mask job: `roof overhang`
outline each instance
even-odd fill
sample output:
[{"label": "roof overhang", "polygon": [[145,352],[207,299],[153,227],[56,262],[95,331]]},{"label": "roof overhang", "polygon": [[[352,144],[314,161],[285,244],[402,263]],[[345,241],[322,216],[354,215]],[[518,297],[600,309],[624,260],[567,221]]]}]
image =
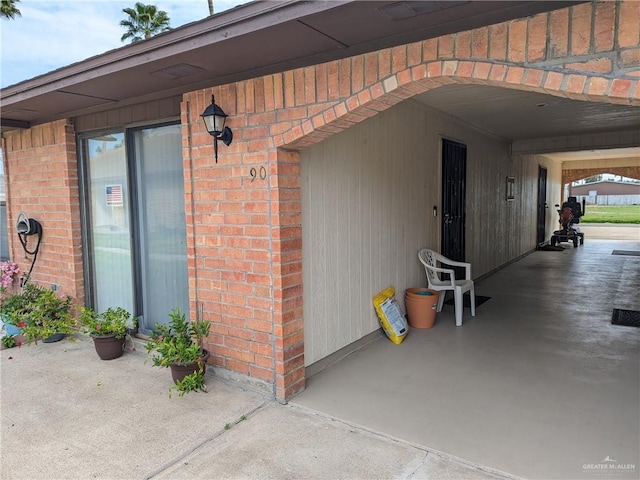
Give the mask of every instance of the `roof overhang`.
[{"label": "roof overhang", "polygon": [[528,16],[585,1],[364,1],[341,0],[321,1],[277,0],[265,2],[252,2],[139,42],[122,47],[0,90],[2,130],[22,128],[58,119],[99,112],[123,106],[172,97],[191,91],[329,61],[354,55]]}]

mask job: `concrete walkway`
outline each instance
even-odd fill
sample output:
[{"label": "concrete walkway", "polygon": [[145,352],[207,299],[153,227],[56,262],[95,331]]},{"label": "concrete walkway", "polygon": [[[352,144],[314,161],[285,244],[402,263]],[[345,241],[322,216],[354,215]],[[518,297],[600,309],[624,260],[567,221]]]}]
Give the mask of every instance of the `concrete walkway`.
[{"label": "concrete walkway", "polygon": [[578,226],[584,234],[586,239],[628,240],[640,242],[640,225],[636,224],[623,224],[601,223],[580,223]]},{"label": "concrete walkway", "polygon": [[112,361],[100,361],[89,338],[83,337],[77,342],[66,340],[51,344],[29,345],[0,352],[1,419],[0,426],[0,479],[149,479],[153,478],[258,479],[479,479],[497,478],[492,474],[464,463],[432,453],[423,447],[371,432],[304,408],[280,405],[255,392],[247,391],[209,375],[206,381],[210,392],[169,397],[170,372],[145,364],[146,354],[140,343],[136,350]]}]

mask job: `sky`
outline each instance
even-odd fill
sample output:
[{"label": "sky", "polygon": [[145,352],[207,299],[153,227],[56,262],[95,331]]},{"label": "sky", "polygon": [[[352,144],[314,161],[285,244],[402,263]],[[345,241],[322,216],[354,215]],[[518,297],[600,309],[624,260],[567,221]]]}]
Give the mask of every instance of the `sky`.
[{"label": "sky", "polygon": [[[15,84],[123,46],[129,43],[119,40],[126,30],[118,24],[127,17],[122,8],[132,8],[137,0],[22,0],[17,5],[22,15],[12,20],[0,19],[0,88]],[[209,13],[207,0],[138,0],[143,3],[156,5],[160,10],[166,11],[170,19],[170,27],[175,28],[206,17]],[[214,12],[218,13],[250,1],[224,0],[214,0]]]}]

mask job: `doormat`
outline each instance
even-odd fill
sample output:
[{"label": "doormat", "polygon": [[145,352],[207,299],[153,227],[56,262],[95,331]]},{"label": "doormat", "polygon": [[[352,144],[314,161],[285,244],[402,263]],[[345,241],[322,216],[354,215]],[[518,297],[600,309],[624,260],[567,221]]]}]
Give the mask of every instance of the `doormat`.
[{"label": "doormat", "polygon": [[545,246],[538,247],[537,250],[542,251],[564,251],[564,247],[558,245],[554,246],[550,245],[543,245]]},{"label": "doormat", "polygon": [[617,255],[636,256],[640,256],[640,251],[619,250],[613,250],[612,253],[612,255]]},{"label": "doormat", "polygon": [[[491,297],[475,295],[475,302],[477,307],[488,301]],[[463,306],[466,308],[470,308],[470,296],[468,292],[463,295]],[[455,305],[454,297],[452,297],[447,300],[446,299],[444,303],[448,305]]]},{"label": "doormat", "polygon": [[613,325],[626,326],[636,327],[640,327],[640,311],[619,309],[613,309],[612,322]]}]

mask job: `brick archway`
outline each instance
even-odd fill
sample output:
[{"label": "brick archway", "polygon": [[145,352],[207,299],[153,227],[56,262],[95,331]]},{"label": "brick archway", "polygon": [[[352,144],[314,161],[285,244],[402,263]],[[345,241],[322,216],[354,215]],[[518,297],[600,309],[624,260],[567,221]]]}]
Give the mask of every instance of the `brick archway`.
[{"label": "brick archway", "polygon": [[[413,96],[450,84],[479,84],[547,94],[569,99],[602,103],[640,106],[640,35],[620,17],[617,21],[612,9],[635,9],[640,15],[640,3],[634,6],[627,2],[619,5],[587,4],[502,24],[434,39],[348,59],[345,71],[364,70],[364,75],[358,81],[359,89],[352,88],[349,95],[332,102],[317,104],[308,117],[295,122],[271,138],[276,149],[276,163],[292,161],[299,170],[298,150],[316,144]],[[304,364],[301,358],[288,357],[287,352],[292,349],[299,354],[304,352],[304,339],[300,314],[298,344],[293,344],[284,338],[279,344],[283,360],[276,372],[277,390],[284,392],[285,397],[304,388]],[[576,34],[568,30],[566,38],[558,39],[559,24],[579,28],[578,18],[587,18],[601,29],[608,23],[617,33],[617,45],[612,37],[608,52],[603,40],[593,37],[580,46]],[[283,303],[301,305],[301,283],[293,296],[283,295]],[[549,58],[574,55],[573,61],[546,62]],[[368,64],[378,67],[378,74],[367,79]],[[387,75],[380,75],[382,62],[391,68]],[[312,73],[317,85],[317,67],[303,70]],[[622,60],[617,63],[611,59],[612,51]],[[345,64],[341,61],[335,70],[341,70]],[[591,25],[580,26],[591,29]],[[632,34],[624,35],[629,29]],[[288,363],[294,370],[287,368]]]},{"label": "brick archway", "polygon": [[640,88],[637,80],[614,78],[592,75],[569,73],[490,62],[466,60],[440,60],[421,64],[395,73],[327,108],[274,137],[276,147],[303,148],[315,144],[402,101],[430,90],[450,84],[479,84],[548,94],[569,99],[606,103],[640,106]]}]

